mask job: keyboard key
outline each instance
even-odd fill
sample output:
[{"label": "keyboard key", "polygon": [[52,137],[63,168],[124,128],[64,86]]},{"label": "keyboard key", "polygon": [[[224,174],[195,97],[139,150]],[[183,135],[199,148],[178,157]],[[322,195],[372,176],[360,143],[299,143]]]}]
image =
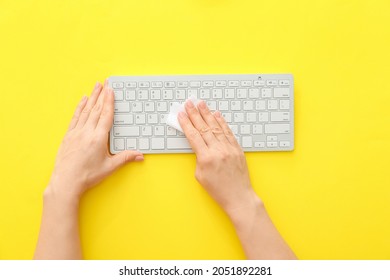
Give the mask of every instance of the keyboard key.
[{"label": "keyboard key", "polygon": [[216,81],[216,87],[226,87],[227,84],[226,81]]},{"label": "keyboard key", "polygon": [[288,112],[271,112],[271,121],[274,122],[278,122],[282,121],[287,122],[285,121],[290,121],[290,113]]},{"label": "keyboard key", "polygon": [[122,89],[124,87],[124,83],[122,82],[113,82],[112,84],[112,88],[115,89]]},{"label": "keyboard key", "polygon": [[125,113],[130,112],[130,107],[129,103],[121,102],[115,102],[114,107],[114,112],[117,113]]},{"label": "keyboard key", "polygon": [[278,101],[276,100],[268,100],[268,110],[277,110],[278,108]]},{"label": "keyboard key", "polygon": [[267,86],[276,86],[278,83],[278,81],[276,80],[267,80],[266,82]]},{"label": "keyboard key", "polygon": [[238,87],[239,85],[239,81],[229,81],[228,84],[229,87]]},{"label": "keyboard key", "polygon": [[152,136],[152,126],[141,126],[141,135],[144,136]]},{"label": "keyboard key", "polygon": [[168,109],[167,102],[157,102],[157,111],[160,112],[166,112]]},{"label": "keyboard key", "polygon": [[252,81],[248,81],[250,80],[246,81],[241,81],[241,86],[245,87],[249,87],[252,86]]},{"label": "keyboard key", "polygon": [[277,147],[277,145],[278,147],[277,142],[267,142],[267,147]]},{"label": "keyboard key", "polygon": [[126,82],[125,84],[126,88],[136,88],[137,87],[137,83],[135,82]]},{"label": "keyboard key", "polygon": [[174,88],[176,84],[176,83],[172,81],[167,81],[169,82],[165,82],[164,86],[167,88]]},{"label": "keyboard key", "polygon": [[240,133],[241,135],[250,134],[251,132],[251,125],[240,125]]},{"label": "keyboard key", "polygon": [[252,111],[254,106],[253,101],[243,101],[243,110],[246,111]]},{"label": "keyboard key", "polygon": [[245,148],[251,148],[253,144],[252,136],[243,136],[242,139],[242,147]]},{"label": "keyboard key", "polygon": [[198,97],[198,90],[196,89],[188,89],[188,98],[193,97],[197,99]]},{"label": "keyboard key", "polygon": [[229,102],[227,101],[218,101],[218,110],[221,111],[228,111],[229,109]]},{"label": "keyboard key", "polygon": [[155,110],[155,103],[153,102],[145,102],[144,106],[145,110],[145,112],[154,112]]},{"label": "keyboard key", "polygon": [[167,126],[166,129],[166,135],[171,136],[176,136],[176,129],[170,126]]},{"label": "keyboard key", "polygon": [[290,101],[288,100],[280,100],[279,104],[280,102],[279,108],[282,110],[286,110],[290,109]]},{"label": "keyboard key", "polygon": [[140,138],[139,141],[139,149],[142,150],[148,150],[150,148],[149,145],[149,139],[147,138]]},{"label": "keyboard key", "polygon": [[269,113],[267,112],[260,112],[259,115],[259,122],[268,122],[269,118]]},{"label": "keyboard key", "polygon": [[234,111],[240,111],[241,109],[241,102],[239,101],[232,101],[231,104],[231,110]]},{"label": "keyboard key", "polygon": [[265,133],[268,134],[279,134],[290,133],[290,124],[266,124],[265,127]]},{"label": "keyboard key", "polygon": [[164,126],[155,126],[154,129],[154,135],[157,136],[161,136],[165,135]]},{"label": "keyboard key", "polygon": [[136,144],[136,139],[128,138],[127,137],[126,144],[126,149],[129,150],[135,150],[137,149]]},{"label": "keyboard key", "polygon": [[139,82],[139,87],[142,88],[149,88],[150,87],[150,83],[148,82]]},{"label": "keyboard key", "polygon": [[150,91],[150,96],[151,100],[160,100],[161,98],[161,90],[155,89]]},{"label": "keyboard key", "polygon": [[121,127],[121,126],[118,127],[114,126],[113,131],[114,132],[114,136],[122,137],[133,136],[139,136],[139,127],[137,126],[125,126]]},{"label": "keyboard key", "polygon": [[186,138],[167,138],[167,149],[191,149],[191,147],[189,143]]},{"label": "keyboard key", "polygon": [[134,90],[126,90],[125,94],[126,100],[135,100],[136,98],[136,91]]},{"label": "keyboard key", "polygon": [[208,107],[211,111],[213,111],[217,110],[217,102],[215,101],[207,101],[206,103]]},{"label": "keyboard key", "polygon": [[118,139],[114,139],[114,149],[118,151],[123,150],[124,150],[125,146],[125,139],[119,138],[120,139],[116,138]]},{"label": "keyboard key", "polygon": [[261,94],[262,98],[271,98],[272,94],[272,89],[270,88],[262,88],[261,90]]},{"label": "keyboard key", "polygon": [[235,96],[235,90],[233,89],[225,89],[225,98],[228,99],[233,99]]},{"label": "keyboard key", "polygon": [[249,98],[259,98],[260,94],[260,90],[257,88],[250,88],[249,91]]},{"label": "keyboard key", "polygon": [[214,81],[203,81],[202,86],[205,87],[213,87],[214,85]]},{"label": "keyboard key", "polygon": [[155,81],[151,83],[152,88],[162,88],[163,87],[163,83],[160,81]]},{"label": "keyboard key", "polygon": [[261,80],[257,80],[253,82],[253,85],[256,86],[264,86],[265,85],[265,81]]},{"label": "keyboard key", "polygon": [[255,124],[252,126],[253,132],[254,135],[262,134],[263,132],[263,125],[258,124]]},{"label": "keyboard key", "polygon": [[146,114],[136,114],[135,117],[135,123],[138,124],[145,124],[146,122]]},{"label": "keyboard key", "polygon": [[121,90],[118,90],[114,91],[114,100],[117,101],[122,101],[124,97],[124,92]]},{"label": "keyboard key", "polygon": [[246,121],[250,123],[253,123],[257,121],[257,113],[253,113],[253,112],[251,113],[247,113],[246,117]]},{"label": "keyboard key", "polygon": [[205,100],[205,99],[209,99],[210,97],[210,89],[200,89],[199,93],[200,95],[200,99]]},{"label": "keyboard key", "polygon": [[279,80],[279,85],[283,86],[287,86],[290,85],[290,81],[288,80]]},{"label": "keyboard key", "polygon": [[254,145],[256,148],[264,148],[265,146],[265,142],[259,141],[257,142],[255,142]]},{"label": "keyboard key", "polygon": [[234,113],[234,122],[239,123],[245,122],[244,121],[244,113]]},{"label": "keyboard key", "polygon": [[290,147],[290,141],[280,141],[279,144],[280,147]]},{"label": "keyboard key", "polygon": [[185,100],[186,98],[186,93],[185,89],[179,89],[175,91],[176,95],[175,94],[176,99],[181,100]]},{"label": "keyboard key", "polygon": [[195,88],[197,88],[201,86],[201,82],[199,81],[191,81],[190,83],[190,87]]},{"label": "keyboard key", "polygon": [[149,91],[147,90],[138,90],[137,95],[138,96],[138,100],[148,100],[149,98]]},{"label": "keyboard key", "polygon": [[265,110],[266,108],[266,104],[265,100],[257,100],[255,104],[256,104],[256,110]]},{"label": "keyboard key", "polygon": [[158,122],[158,115],[156,114],[148,114],[147,121],[148,124],[157,124]]},{"label": "keyboard key", "polygon": [[238,88],[237,91],[237,98],[242,99],[246,99],[247,97],[248,89],[246,89]]},{"label": "keyboard key", "polygon": [[212,92],[213,98],[216,99],[221,99],[222,97],[222,89],[213,89]]},{"label": "keyboard key", "polygon": [[122,114],[118,115],[114,115],[114,124],[118,124],[125,125],[133,124],[133,115],[129,114]]},{"label": "keyboard key", "polygon": [[277,136],[267,136],[266,140],[267,138],[267,141],[275,141],[273,142],[277,141]]},{"label": "keyboard key", "polygon": [[132,102],[132,112],[142,112],[143,110],[142,102]]},{"label": "keyboard key", "polygon": [[154,150],[163,150],[165,147],[165,143],[164,138],[152,138],[151,141],[151,148]]},{"label": "keyboard key", "polygon": [[177,84],[179,88],[184,88],[188,87],[188,82],[186,81],[179,81]]},{"label": "keyboard key", "polygon": [[231,123],[232,121],[232,113],[222,113],[223,118],[224,118],[227,123]]},{"label": "keyboard key", "polygon": [[289,92],[289,88],[274,88],[274,97],[277,98],[283,98],[288,97],[290,96]]}]

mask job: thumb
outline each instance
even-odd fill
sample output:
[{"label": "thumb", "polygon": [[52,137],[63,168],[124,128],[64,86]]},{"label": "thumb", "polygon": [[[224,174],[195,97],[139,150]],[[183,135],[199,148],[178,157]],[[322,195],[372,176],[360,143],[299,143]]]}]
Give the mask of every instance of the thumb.
[{"label": "thumb", "polygon": [[143,155],[141,152],[132,150],[126,150],[128,151],[123,151],[117,154],[112,157],[113,164],[112,165],[114,169],[117,169],[121,167],[127,163],[135,161],[143,161],[144,159]]}]

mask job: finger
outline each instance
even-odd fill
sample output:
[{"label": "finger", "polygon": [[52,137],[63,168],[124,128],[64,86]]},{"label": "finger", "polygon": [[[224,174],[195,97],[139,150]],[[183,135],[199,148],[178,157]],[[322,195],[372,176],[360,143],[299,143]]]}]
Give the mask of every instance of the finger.
[{"label": "finger", "polygon": [[109,90],[108,84],[106,82],[104,86],[104,87],[99,95],[99,96],[89,115],[89,116],[85,124],[85,126],[95,129],[101,116],[102,111],[104,106],[104,101],[107,96],[106,92]]},{"label": "finger", "polygon": [[196,154],[196,155],[200,155],[206,153],[208,148],[204,140],[197,129],[195,128],[187,116],[184,112],[180,112],[178,116],[178,120],[190,145],[192,149]]},{"label": "finger", "polygon": [[219,111],[216,111],[214,114],[216,120],[219,124],[223,131],[225,135],[225,136],[231,144],[241,149],[241,147],[238,142],[235,136],[223,117]]},{"label": "finger", "polygon": [[112,89],[108,87],[104,94],[103,106],[102,111],[100,115],[96,129],[98,129],[105,133],[109,132],[113,124],[114,112],[114,93]]},{"label": "finger", "polygon": [[87,120],[91,111],[91,110],[95,104],[102,89],[102,85],[101,84],[97,82],[86,105],[82,111],[79,120],[77,124],[77,127],[83,127]]},{"label": "finger", "polygon": [[87,102],[88,98],[87,96],[83,96],[83,97],[79,103],[75,111],[69,126],[68,131],[72,130],[77,124],[81,113],[85,106]]},{"label": "finger", "polygon": [[127,163],[135,161],[143,161],[144,159],[143,155],[141,152],[132,150],[125,150],[127,151],[123,151],[111,157],[111,163],[112,161],[111,168],[112,168],[111,171],[113,171],[121,167]]},{"label": "finger", "polygon": [[228,143],[229,142],[226,137],[223,131],[223,130],[215,118],[216,117],[212,114],[204,101],[201,101],[198,106],[199,110],[200,113],[203,118],[207,124],[211,129],[211,131],[218,140],[224,143]]},{"label": "finger", "polygon": [[187,101],[185,104],[185,108],[189,118],[191,121],[194,127],[199,131],[207,146],[210,146],[217,143],[218,141],[215,137],[210,128],[205,122],[200,114],[192,102],[193,101]]}]

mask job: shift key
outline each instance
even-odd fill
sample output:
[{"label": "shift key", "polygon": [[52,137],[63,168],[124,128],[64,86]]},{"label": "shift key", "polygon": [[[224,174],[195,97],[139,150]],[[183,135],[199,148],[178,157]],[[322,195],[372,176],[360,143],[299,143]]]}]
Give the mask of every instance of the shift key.
[{"label": "shift key", "polygon": [[121,136],[138,136],[140,135],[140,131],[139,127],[114,127],[114,136],[120,137]]},{"label": "shift key", "polygon": [[265,127],[265,133],[268,134],[276,134],[281,133],[279,134],[286,133],[290,133],[290,124],[266,124]]}]

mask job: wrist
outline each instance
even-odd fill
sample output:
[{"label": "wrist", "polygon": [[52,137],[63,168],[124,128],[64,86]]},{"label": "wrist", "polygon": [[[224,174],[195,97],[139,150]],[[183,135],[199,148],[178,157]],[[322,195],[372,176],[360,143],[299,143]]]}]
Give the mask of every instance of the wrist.
[{"label": "wrist", "polygon": [[251,191],[251,195],[248,195],[248,198],[240,204],[241,206],[229,209],[225,209],[225,211],[235,227],[240,227],[246,224],[256,216],[260,213],[265,211],[264,203],[262,201],[252,189]]},{"label": "wrist", "polygon": [[43,196],[43,200],[45,204],[49,204],[48,203],[57,205],[62,206],[74,208],[78,208],[79,203],[81,195],[72,192],[68,190],[67,186],[61,186],[57,184],[55,184],[51,182],[46,188],[44,191]]}]

